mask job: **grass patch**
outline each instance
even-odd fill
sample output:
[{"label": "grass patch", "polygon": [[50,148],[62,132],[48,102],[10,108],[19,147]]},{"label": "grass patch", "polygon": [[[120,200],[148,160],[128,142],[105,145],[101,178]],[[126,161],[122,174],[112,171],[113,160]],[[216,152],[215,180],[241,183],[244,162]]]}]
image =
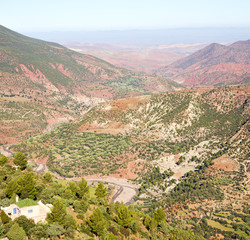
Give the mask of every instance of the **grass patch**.
[{"label": "grass patch", "polygon": [[16,205],[20,207],[20,208],[32,206],[38,205],[39,204],[35,201],[31,199],[27,199],[29,198],[25,199],[24,199],[16,203]]}]

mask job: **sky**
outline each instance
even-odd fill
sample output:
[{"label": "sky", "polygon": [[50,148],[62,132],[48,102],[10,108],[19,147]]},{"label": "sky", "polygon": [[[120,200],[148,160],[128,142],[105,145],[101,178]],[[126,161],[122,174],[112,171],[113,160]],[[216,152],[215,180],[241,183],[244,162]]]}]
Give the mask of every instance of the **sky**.
[{"label": "sky", "polygon": [[0,24],[13,30],[21,32],[62,31],[77,31],[82,30],[86,31],[109,30],[148,29],[180,28],[191,27],[250,27],[250,16],[249,12],[250,6],[250,0],[0,0]]}]

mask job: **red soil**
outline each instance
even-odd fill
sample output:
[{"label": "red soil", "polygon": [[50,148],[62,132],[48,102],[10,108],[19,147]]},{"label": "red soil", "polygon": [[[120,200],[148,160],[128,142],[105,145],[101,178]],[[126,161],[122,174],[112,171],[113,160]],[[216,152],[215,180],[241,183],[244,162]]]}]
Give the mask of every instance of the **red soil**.
[{"label": "red soil", "polygon": [[239,170],[239,164],[232,159],[226,154],[222,155],[222,156],[218,158],[213,161],[214,163],[211,168],[218,170],[229,171],[235,171]]}]

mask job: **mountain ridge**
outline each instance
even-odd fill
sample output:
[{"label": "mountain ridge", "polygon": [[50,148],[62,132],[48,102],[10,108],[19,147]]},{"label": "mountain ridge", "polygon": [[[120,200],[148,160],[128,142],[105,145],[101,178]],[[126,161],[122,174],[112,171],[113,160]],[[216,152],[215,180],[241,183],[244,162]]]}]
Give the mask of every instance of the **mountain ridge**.
[{"label": "mountain ridge", "polygon": [[157,74],[170,77],[171,79],[186,85],[196,86],[203,85],[211,86],[234,84],[249,84],[250,78],[250,40],[245,41],[239,41],[227,46],[221,44],[213,43],[202,49],[165,67],[163,67],[155,71]]},{"label": "mountain ridge", "polygon": [[[123,84],[128,87],[127,94],[140,94],[141,90],[136,86],[136,82],[145,92],[149,91],[145,89],[149,78],[167,87],[165,89],[171,90],[174,83],[168,80],[161,79],[155,76],[151,76],[141,73],[134,73],[125,69],[115,67],[111,64],[90,55],[77,53],[58,44],[35,39],[27,37],[1,26],[0,29],[0,49],[2,58],[0,64],[0,71],[24,76],[29,78],[41,88],[49,88],[48,85],[53,88],[48,90],[66,92],[68,93],[73,92],[87,96],[91,96],[95,97],[95,92],[90,92],[95,88],[101,88],[96,90],[97,94],[101,92],[102,98],[107,99],[115,98],[125,95],[122,93],[117,93],[120,91],[119,87],[123,89]],[[132,79],[126,82],[128,77]],[[121,81],[125,83],[120,84]],[[76,84],[80,86],[78,88]]]},{"label": "mountain ridge", "polygon": [[[103,101],[133,96],[169,91],[173,91],[183,88],[174,82],[160,77],[143,73],[135,73],[131,71],[117,67],[105,61],[91,55],[78,53],[56,43],[48,42],[27,37],[1,26],[0,27],[0,103],[1,109],[0,114],[2,118],[0,130],[4,132],[0,133],[1,138],[1,143],[15,143],[19,140],[23,139],[23,134],[18,129],[29,129],[30,134],[42,132],[46,127],[46,123],[57,123],[59,119],[73,119],[84,113],[91,107]],[[37,125],[37,109],[39,109],[39,114],[43,114],[42,124]],[[31,127],[35,120],[35,128]],[[30,110],[34,114],[30,117]],[[31,118],[25,119],[26,115]],[[10,123],[10,116],[13,116]]]}]

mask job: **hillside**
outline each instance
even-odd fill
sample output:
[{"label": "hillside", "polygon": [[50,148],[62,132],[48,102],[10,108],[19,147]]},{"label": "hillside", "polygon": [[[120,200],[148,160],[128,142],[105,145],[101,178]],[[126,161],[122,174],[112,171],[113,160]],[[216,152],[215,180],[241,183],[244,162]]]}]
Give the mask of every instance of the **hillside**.
[{"label": "hillside", "polygon": [[[34,137],[15,146],[12,150],[25,152],[32,161],[46,163],[50,170],[58,176],[70,178],[106,176],[131,179],[140,185],[139,195],[135,200],[151,213],[159,205],[165,209],[168,215],[168,221],[175,224],[179,221],[183,221],[187,224],[199,221],[205,217],[210,221],[204,220],[201,231],[210,229],[211,234],[221,233],[229,239],[237,233],[244,236],[245,232],[237,232],[232,227],[232,220],[226,220],[224,216],[234,215],[236,220],[238,215],[248,211],[246,206],[249,199],[249,93],[249,87],[225,87],[221,88],[209,88],[127,98],[100,104],[92,109],[79,120],[74,122],[64,124],[48,133]],[[230,232],[223,232],[227,226]],[[220,228],[218,223],[223,223]],[[238,224],[235,219],[234,224]]]},{"label": "hillside", "polygon": [[[249,89],[227,88],[223,89],[204,89],[197,91],[186,91],[156,95],[152,95],[123,99],[100,104],[92,109],[79,120],[70,123],[66,123],[46,134],[32,138],[27,141],[17,145],[18,149],[31,154],[30,157],[35,159],[39,158],[48,160],[48,165],[56,168],[59,161],[62,168],[59,170],[63,176],[78,176],[105,172],[105,169],[111,173],[116,171],[119,167],[134,159],[135,164],[140,160],[156,161],[161,160],[176,159],[182,156],[187,162],[195,155],[190,149],[197,148],[202,148],[202,156],[196,156],[205,159],[212,146],[215,151],[220,149],[220,144],[226,144],[243,125],[247,123],[249,115]],[[109,166],[109,161],[114,161],[114,169]],[[188,169],[180,169],[180,175],[184,174]],[[36,149],[36,153],[31,149]],[[189,167],[193,169],[195,165]]]},{"label": "hillside", "polygon": [[249,84],[250,74],[250,40],[242,41],[236,42],[228,46],[223,45],[214,43],[194,53],[189,56],[175,62],[167,66],[161,68],[155,71],[159,75],[170,77],[171,79],[181,83],[185,85],[198,86],[218,86],[234,84]]},{"label": "hillside", "polygon": [[[30,38],[17,33],[0,25],[0,103],[1,107],[0,116],[2,120],[0,130],[4,132],[4,139],[0,139],[0,143],[11,143],[23,139],[16,127],[20,125],[25,126],[23,130],[35,133],[41,132],[46,124],[52,122],[58,122],[58,119],[66,119],[73,118],[85,112],[91,107],[102,101],[132,96],[169,91],[173,91],[179,87],[177,84],[166,79],[142,73],[136,73],[120,68],[118,68],[102,60],[92,56],[75,52],[55,43],[52,43]],[[32,127],[28,126],[22,117],[10,119],[11,112],[19,114],[21,116],[27,116],[31,113],[28,109],[33,107],[41,109],[43,126],[38,126],[32,131]],[[38,124],[33,117],[29,119],[31,125]],[[7,105],[12,102],[11,110]],[[10,137],[14,140],[9,141]]]},{"label": "hillside", "polygon": [[[13,88],[17,90],[22,87],[33,89],[37,89],[41,91],[47,91],[55,93],[59,92],[63,94],[74,95],[78,98],[84,101],[86,97],[93,97],[105,99],[109,99],[139,94],[143,92],[157,92],[174,89],[173,82],[155,77],[142,74],[136,74],[121,68],[117,68],[106,62],[92,56],[77,53],[58,44],[42,41],[26,37],[0,26],[1,63],[0,67],[1,73],[1,91],[4,91],[5,84],[9,84],[8,90]],[[154,83],[151,87],[150,82],[153,81]]]}]

